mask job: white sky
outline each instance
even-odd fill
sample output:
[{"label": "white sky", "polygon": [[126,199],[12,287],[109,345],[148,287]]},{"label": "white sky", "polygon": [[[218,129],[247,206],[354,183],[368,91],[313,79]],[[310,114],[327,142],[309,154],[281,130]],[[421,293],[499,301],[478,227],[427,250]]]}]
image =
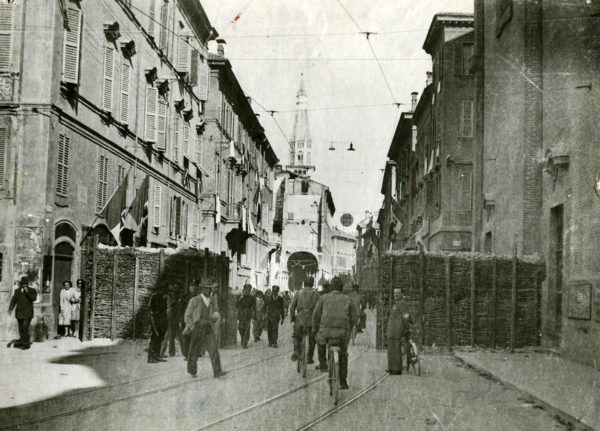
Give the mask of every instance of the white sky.
[{"label": "white sky", "polygon": [[[377,210],[381,204],[380,188],[386,156],[400,112],[410,110],[410,92],[423,90],[426,70],[431,70],[431,59],[422,49],[424,39],[434,14],[441,12],[472,12],[474,0],[200,0],[212,24],[226,41],[225,52],[244,91],[268,110],[289,111],[275,114],[275,118],[290,140],[293,126],[295,99],[300,73],[304,73],[309,109],[319,108],[363,106],[355,108],[308,111],[313,144],[313,159],[317,169],[312,179],[330,185],[336,206],[335,223],[339,226],[342,213],[351,212],[356,223],[364,217],[365,210]],[[254,103],[255,110],[279,159],[285,164],[289,163],[289,146],[273,119]],[[391,87],[392,96],[365,37],[346,13],[344,7],[363,31],[380,33],[369,37]],[[356,152],[345,151],[351,140]],[[393,102],[405,103],[398,111]],[[327,150],[333,140],[336,151]],[[240,20],[232,21],[241,12]],[[387,106],[369,107],[365,105],[383,105]]]}]

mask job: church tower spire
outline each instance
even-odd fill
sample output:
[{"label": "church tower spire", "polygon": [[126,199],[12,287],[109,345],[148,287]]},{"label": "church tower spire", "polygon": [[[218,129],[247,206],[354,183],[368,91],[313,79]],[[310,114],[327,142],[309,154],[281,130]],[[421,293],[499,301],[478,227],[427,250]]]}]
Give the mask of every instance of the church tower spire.
[{"label": "church tower spire", "polygon": [[308,115],[308,106],[303,74],[301,74],[299,86],[296,95],[296,109],[292,137],[290,141],[291,146],[290,157],[291,157],[290,164],[291,169],[295,172],[302,175],[310,175],[315,169],[313,164],[312,143],[312,138],[310,134]]}]

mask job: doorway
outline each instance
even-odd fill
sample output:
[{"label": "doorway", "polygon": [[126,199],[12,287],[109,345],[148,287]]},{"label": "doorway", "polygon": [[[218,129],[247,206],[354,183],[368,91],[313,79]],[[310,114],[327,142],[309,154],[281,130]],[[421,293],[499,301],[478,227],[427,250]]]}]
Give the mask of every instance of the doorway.
[{"label": "doorway", "polygon": [[70,243],[66,242],[61,242],[55,246],[54,253],[53,276],[53,287],[52,300],[54,315],[54,328],[58,328],[59,309],[60,299],[60,290],[61,292],[63,282],[68,280],[72,282],[72,269],[74,249]]},{"label": "doorway", "polygon": [[550,220],[550,250],[549,255],[550,259],[549,274],[550,275],[549,296],[548,300],[550,307],[549,317],[550,331],[553,335],[553,341],[556,345],[560,344],[562,324],[563,282],[564,260],[564,209],[563,205],[559,205],[551,209]]}]

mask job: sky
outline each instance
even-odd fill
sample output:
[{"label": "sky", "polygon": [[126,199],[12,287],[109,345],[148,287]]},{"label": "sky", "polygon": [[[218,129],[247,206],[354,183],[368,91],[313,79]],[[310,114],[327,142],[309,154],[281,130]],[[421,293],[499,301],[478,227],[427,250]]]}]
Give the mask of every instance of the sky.
[{"label": "sky", "polygon": [[[474,0],[200,0],[212,24],[226,42],[225,52],[244,91],[254,100],[253,104],[269,140],[282,164],[289,164],[290,148],[287,140],[291,139],[297,90],[302,72],[308,98],[310,127],[313,144],[313,157],[316,170],[312,179],[330,186],[336,207],[334,223],[341,228],[340,217],[345,213],[353,214],[354,224],[345,230],[352,231],[356,223],[363,219],[366,212],[380,209],[383,197],[380,193],[383,170],[394,131],[401,112],[410,110],[411,91],[421,92],[425,85],[426,71],[431,70],[431,59],[421,48],[433,16],[441,12],[473,12]],[[216,53],[216,45],[212,41],[208,48]],[[272,118],[264,109],[277,111]],[[346,151],[351,141],[356,151]],[[371,32],[368,39],[360,32]],[[332,143],[336,151],[328,150]]]}]

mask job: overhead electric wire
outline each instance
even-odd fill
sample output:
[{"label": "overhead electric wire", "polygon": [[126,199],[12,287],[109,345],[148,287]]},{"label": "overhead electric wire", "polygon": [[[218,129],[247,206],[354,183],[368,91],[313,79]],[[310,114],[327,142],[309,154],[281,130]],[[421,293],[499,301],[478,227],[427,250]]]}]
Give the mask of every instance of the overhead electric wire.
[{"label": "overhead electric wire", "polygon": [[[370,104],[358,105],[340,106],[324,107],[306,108],[306,111],[318,111],[337,110],[352,109],[359,108],[382,107],[394,106],[394,103],[387,103],[383,104]],[[278,110],[274,112],[281,113],[294,113],[297,111],[294,109],[287,110]]]},{"label": "overhead electric wire", "polygon": [[274,122],[280,131],[282,135],[292,150],[294,149],[293,145],[291,143],[277,120],[274,116],[274,114],[279,111],[268,110],[259,102],[253,97],[248,95],[252,101],[254,101],[261,109],[267,113],[269,113]]}]

